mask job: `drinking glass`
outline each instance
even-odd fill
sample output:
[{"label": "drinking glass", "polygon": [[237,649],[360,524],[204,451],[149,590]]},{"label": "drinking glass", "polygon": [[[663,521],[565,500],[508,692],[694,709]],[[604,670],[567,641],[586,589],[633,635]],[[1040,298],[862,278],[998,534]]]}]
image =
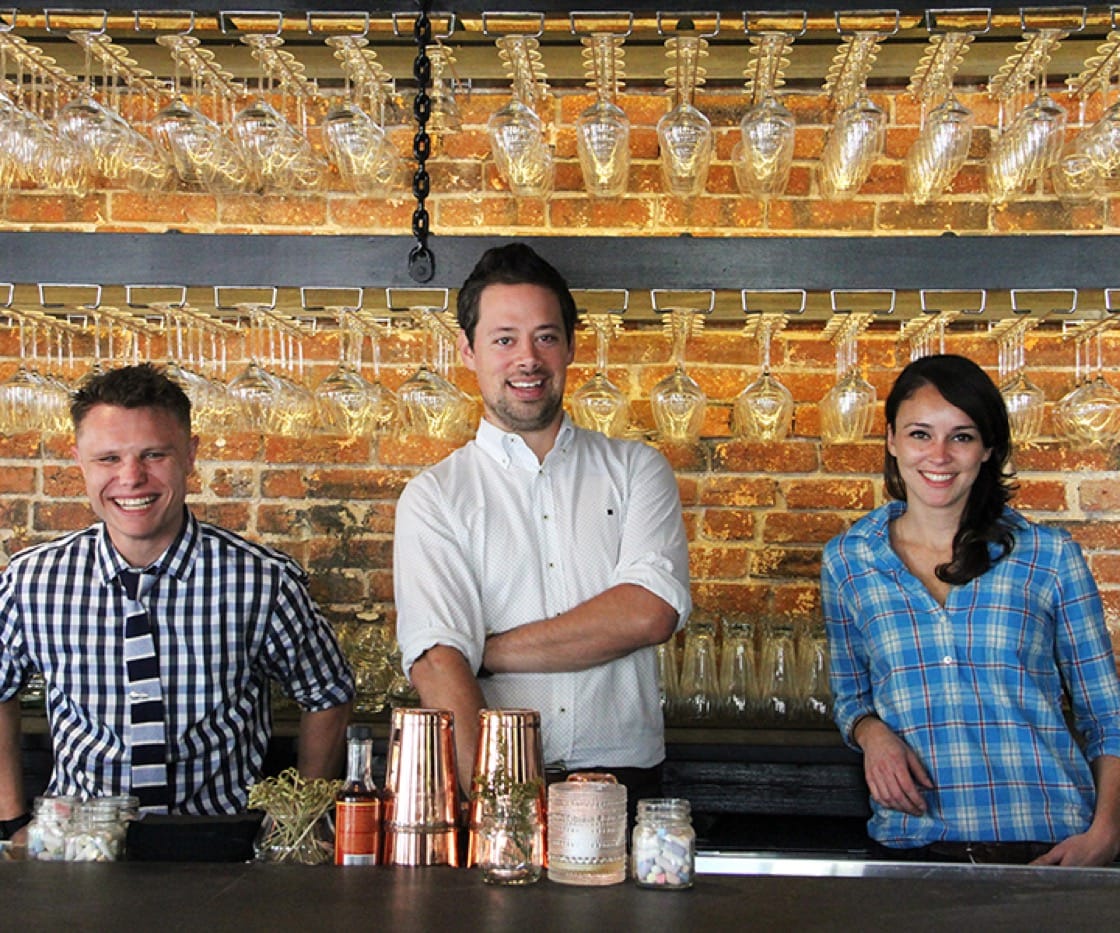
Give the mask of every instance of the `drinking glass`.
[{"label": "drinking glass", "polygon": [[688,338],[702,326],[702,318],[696,310],[684,308],[668,311],[665,324],[671,335],[673,367],[672,373],[657,383],[651,391],[650,400],[655,423],[662,439],[668,442],[681,444],[698,442],[702,430],[707,407],[707,397],[696,381],[686,373],[684,366],[685,350]]},{"label": "drinking glass", "polygon": [[[1120,392],[1105,380],[1103,372],[1101,344],[1104,328],[1100,328],[1084,339],[1077,340],[1077,385],[1055,405],[1054,419],[1060,434],[1073,445],[1084,448],[1109,448],[1120,439]],[[1096,375],[1092,374],[1089,359],[1089,345],[1094,336],[1096,340]],[[1084,367],[1081,361],[1084,350]]]},{"label": "drinking glass", "polygon": [[713,718],[719,710],[720,701],[715,621],[705,614],[694,612],[686,627],[679,687],[678,713],[684,720],[704,720]]},{"label": "drinking glass", "polygon": [[764,718],[786,722],[793,717],[795,702],[794,672],[795,660],[794,626],[787,621],[770,619],[764,622],[759,646],[758,669],[758,681],[760,688],[760,710]]},{"label": "drinking glass", "polygon": [[625,113],[615,102],[622,72],[623,36],[607,33],[595,33],[582,39],[591,77],[597,94],[596,102],[584,110],[576,119],[577,150],[586,191],[594,197],[618,197],[626,191],[630,162],[630,122]]},{"label": "drinking glass", "polygon": [[1120,167],[1120,101],[1110,106],[1100,118],[1091,126],[1082,131],[1074,140],[1074,149],[1090,158],[1102,176],[1112,176]]},{"label": "drinking glass", "polygon": [[419,435],[449,440],[465,439],[473,428],[474,402],[445,376],[450,367],[451,347],[454,342],[454,329],[444,317],[442,308],[413,308],[413,319],[424,331],[428,345],[428,358],[413,375],[397,389],[405,431]]},{"label": "drinking glass", "polygon": [[666,720],[674,720],[677,715],[679,703],[679,673],[675,636],[657,646],[658,681],[660,705],[663,716]]},{"label": "drinking glass", "polygon": [[1000,391],[1004,399],[1010,423],[1012,439],[1018,444],[1030,444],[1040,437],[1045,408],[1045,396],[1042,390],[1029,379],[1025,371],[1025,333],[1037,323],[1034,318],[1024,318],[1014,322],[999,335],[999,361]]},{"label": "drinking glass", "polygon": [[916,204],[926,204],[946,191],[966,161],[971,144],[975,115],[951,94],[947,99],[930,111],[915,142],[908,151],[905,162],[907,193]]},{"label": "drinking glass", "polygon": [[862,440],[870,429],[877,395],[874,387],[862,377],[858,364],[857,336],[867,319],[854,314],[850,320],[844,321],[836,339],[836,365],[838,381],[820,403],[821,433],[822,441],[827,444],[853,443]]},{"label": "drinking glass", "polygon": [[786,190],[793,161],[796,122],[794,115],[770,93],[760,102],[749,109],[740,122],[740,140],[733,150],[732,156],[738,188],[743,194],[760,198],[779,196]]},{"label": "drinking glass", "polygon": [[829,200],[846,198],[856,193],[866,180],[875,162],[883,152],[886,133],[886,114],[865,94],[861,94],[855,101],[841,112],[828,134],[820,161],[820,180],[822,195]]},{"label": "drinking glass", "polygon": [[497,44],[513,80],[513,95],[509,103],[494,113],[488,122],[491,150],[500,173],[515,196],[530,198],[546,197],[552,192],[555,170],[553,153],[546,136],[544,123],[534,109],[537,99],[542,93],[542,79],[537,39],[516,34],[499,37]]},{"label": "drinking glass", "polygon": [[733,407],[732,423],[733,435],[752,442],[771,442],[785,439],[792,425],[794,402],[791,392],[770,374],[770,352],[773,333],[785,324],[785,315],[761,315],[754,323],[758,334],[761,373],[759,377],[742,390],[736,398]]},{"label": "drinking glass", "polygon": [[720,662],[719,685],[722,714],[731,721],[741,721],[750,717],[755,710],[758,673],[753,621],[741,614],[729,614],[724,617]]},{"label": "drinking glass", "polygon": [[619,314],[610,312],[588,312],[583,315],[585,323],[595,334],[597,357],[596,370],[593,376],[572,394],[570,405],[572,419],[578,426],[614,437],[623,437],[629,426],[629,402],[626,396],[608,377],[608,362],[609,342],[621,329]]},{"label": "drinking glass", "polygon": [[990,152],[987,164],[987,182],[990,195],[996,203],[1009,201],[1019,196],[1055,162],[1061,150],[1066,120],[1065,111],[1044,90],[1017,115],[1005,131],[997,139]]},{"label": "drinking glass", "polygon": [[808,721],[828,721],[831,709],[831,695],[829,683],[829,659],[827,637],[822,624],[812,625],[804,623],[795,626],[794,658],[795,662],[794,688],[797,698],[796,710],[799,717]]},{"label": "drinking glass", "polygon": [[694,92],[703,75],[699,62],[706,54],[707,41],[697,36],[674,36],[665,41],[669,56],[675,63],[668,76],[669,85],[676,89],[677,104],[657,122],[657,132],[660,148],[660,162],[665,189],[671,194],[680,197],[690,197],[700,195],[705,187],[714,145],[714,136],[710,120],[692,104]]}]

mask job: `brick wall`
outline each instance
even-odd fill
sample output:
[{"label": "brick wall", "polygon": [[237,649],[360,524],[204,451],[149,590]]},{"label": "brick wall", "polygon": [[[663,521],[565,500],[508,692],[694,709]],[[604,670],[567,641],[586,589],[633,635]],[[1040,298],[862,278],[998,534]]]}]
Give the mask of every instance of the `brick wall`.
[{"label": "brick wall", "polygon": [[[902,198],[901,158],[917,130],[918,106],[906,97],[881,96],[892,118],[886,155],[858,198],[832,203],[819,200],[811,167],[823,141],[828,101],[817,93],[785,96],[799,120],[796,164],[788,195],[766,204],[738,196],[728,158],[745,101],[734,92],[703,94],[698,102],[720,131],[717,155],[706,195],[684,204],[661,193],[654,125],[669,103],[663,95],[631,95],[622,101],[634,124],[630,194],[613,202],[593,202],[582,191],[570,122],[591,99],[575,92],[557,94],[554,114],[560,168],[556,194],[547,202],[517,202],[504,191],[486,154],[485,119],[508,95],[480,93],[461,103],[467,127],[443,143],[433,164],[432,228],[438,234],[588,233],[642,235],[694,232],[725,236],[958,232],[1113,232],[1120,219],[1116,197],[1070,209],[1046,191],[1009,205],[993,206],[983,191],[982,159],[991,141],[986,128],[977,133],[972,159],[945,202],[918,210]],[[695,600],[704,608],[813,617],[818,611],[817,577],[822,544],[881,501],[882,406],[871,437],[861,444],[822,447],[816,405],[835,379],[833,351],[819,321],[792,324],[773,341],[773,373],[792,390],[797,406],[794,433],[780,446],[746,445],[728,436],[731,400],[756,374],[757,345],[734,327],[711,327],[688,345],[689,370],[712,400],[702,443],[665,449],[677,472],[691,542]],[[407,479],[448,452],[451,445],[415,437],[290,439],[242,434],[204,437],[193,499],[201,515],[291,552],[312,571],[314,592],[334,620],[392,615],[391,553],[394,504]],[[2,228],[204,232],[409,233],[413,205],[407,196],[376,200],[354,198],[336,186],[327,192],[299,197],[223,197],[187,192],[150,196],[105,189],[76,200],[32,191],[13,192],[0,203]],[[1016,501],[1033,518],[1067,527],[1086,550],[1102,589],[1114,638],[1120,645],[1120,507],[1115,450],[1076,451],[1062,441],[1046,440],[1015,456],[1022,488]],[[66,438],[27,434],[0,438],[0,562],[25,545],[84,524],[90,517]],[[659,328],[630,323],[611,347],[611,378],[631,396],[636,427],[651,429],[648,390],[669,371],[669,345]],[[1043,325],[1026,338],[1030,377],[1044,389],[1051,406],[1074,383],[1074,350],[1057,330]],[[865,374],[883,396],[907,356],[895,326],[875,325],[860,341]],[[415,334],[403,332],[383,341],[383,381],[395,388],[415,370],[423,350]],[[995,375],[996,350],[983,325],[957,324],[946,337],[946,349],[971,356]],[[307,382],[316,384],[338,357],[332,334],[309,341]],[[10,377],[19,362],[18,336],[0,327],[0,378]],[[568,388],[579,386],[593,371],[594,341],[583,334]],[[993,106],[983,94],[964,92],[963,98],[989,127],[996,121]],[[471,391],[470,376],[457,368],[454,379]],[[1115,341],[1107,338],[1106,359],[1117,360]]]}]

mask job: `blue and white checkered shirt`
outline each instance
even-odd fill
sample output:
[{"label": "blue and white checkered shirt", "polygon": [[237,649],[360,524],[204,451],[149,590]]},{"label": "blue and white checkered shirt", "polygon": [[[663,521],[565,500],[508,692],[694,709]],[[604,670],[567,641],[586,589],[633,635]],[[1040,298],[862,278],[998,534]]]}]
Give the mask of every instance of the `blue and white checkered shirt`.
[{"label": "blue and white checkered shirt", "polygon": [[[928,812],[918,818],[874,804],[868,828],[872,839],[903,849],[940,841],[1059,841],[1087,829],[1094,812],[1095,789],[1088,763],[1103,754],[1120,756],[1120,683],[1098,591],[1078,545],[1064,531],[1032,524],[1009,508],[1015,540],[1013,551],[967,585],[953,586],[942,608],[890,548],[889,523],[905,511],[905,503],[892,502],[870,513],[825,547],[822,570],[822,600],[830,647],[835,720],[848,742],[857,718],[873,712],[917,753],[930,774],[935,788],[925,793]],[[1083,751],[1063,718],[1063,687],[1068,689],[1076,729],[1085,739]]]},{"label": "blue and white checkered shirt", "polygon": [[[224,529],[198,522],[189,512],[182,534],[153,566],[159,575],[148,600],[158,655],[166,709],[172,813],[209,814],[232,813],[245,809],[248,787],[259,778],[271,730],[269,682],[275,679],[304,710],[318,711],[345,703],[353,696],[353,677],[329,627],[307,591],[304,571],[284,554],[247,541]],[[113,547],[101,523],[17,554],[0,578],[0,702],[14,697],[32,669],[42,671],[56,761],[48,793],[86,796],[127,793],[130,766],[128,690],[124,654],[124,593],[118,575],[127,565]]]}]

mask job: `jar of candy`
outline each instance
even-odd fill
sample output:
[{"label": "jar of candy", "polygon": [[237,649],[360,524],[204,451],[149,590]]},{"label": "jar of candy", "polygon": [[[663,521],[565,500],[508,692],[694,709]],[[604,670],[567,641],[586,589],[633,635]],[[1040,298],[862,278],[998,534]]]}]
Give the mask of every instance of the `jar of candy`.
[{"label": "jar of candy", "polygon": [[125,827],[120,817],[120,804],[110,799],[92,799],[82,805],[72,820],[65,838],[65,860],[83,862],[115,861],[121,858],[124,849]]},{"label": "jar of candy", "polygon": [[81,802],[75,797],[56,797],[43,796],[35,798],[33,806],[33,817],[27,831],[28,860],[61,861],[65,856],[65,839],[75,809]]},{"label": "jar of candy", "polygon": [[637,821],[632,835],[631,854],[632,874],[638,885],[643,887],[673,889],[684,889],[692,886],[695,862],[695,833],[691,823],[689,801],[677,798],[639,800],[637,808]]}]

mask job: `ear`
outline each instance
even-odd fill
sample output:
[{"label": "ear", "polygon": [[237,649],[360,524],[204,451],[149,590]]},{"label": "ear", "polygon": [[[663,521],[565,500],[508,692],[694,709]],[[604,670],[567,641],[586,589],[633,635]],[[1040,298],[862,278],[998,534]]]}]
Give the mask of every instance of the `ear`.
[{"label": "ear", "polygon": [[888,424],[886,427],[886,447],[891,456],[897,457],[897,453],[895,449],[895,444],[894,431],[892,426]]},{"label": "ear", "polygon": [[189,474],[194,472],[199,442],[199,435],[192,435],[189,440],[187,472]]},{"label": "ear", "polygon": [[464,365],[469,371],[476,371],[475,357],[474,352],[467,338],[465,331],[460,330],[457,340],[457,345],[460,356]]}]

